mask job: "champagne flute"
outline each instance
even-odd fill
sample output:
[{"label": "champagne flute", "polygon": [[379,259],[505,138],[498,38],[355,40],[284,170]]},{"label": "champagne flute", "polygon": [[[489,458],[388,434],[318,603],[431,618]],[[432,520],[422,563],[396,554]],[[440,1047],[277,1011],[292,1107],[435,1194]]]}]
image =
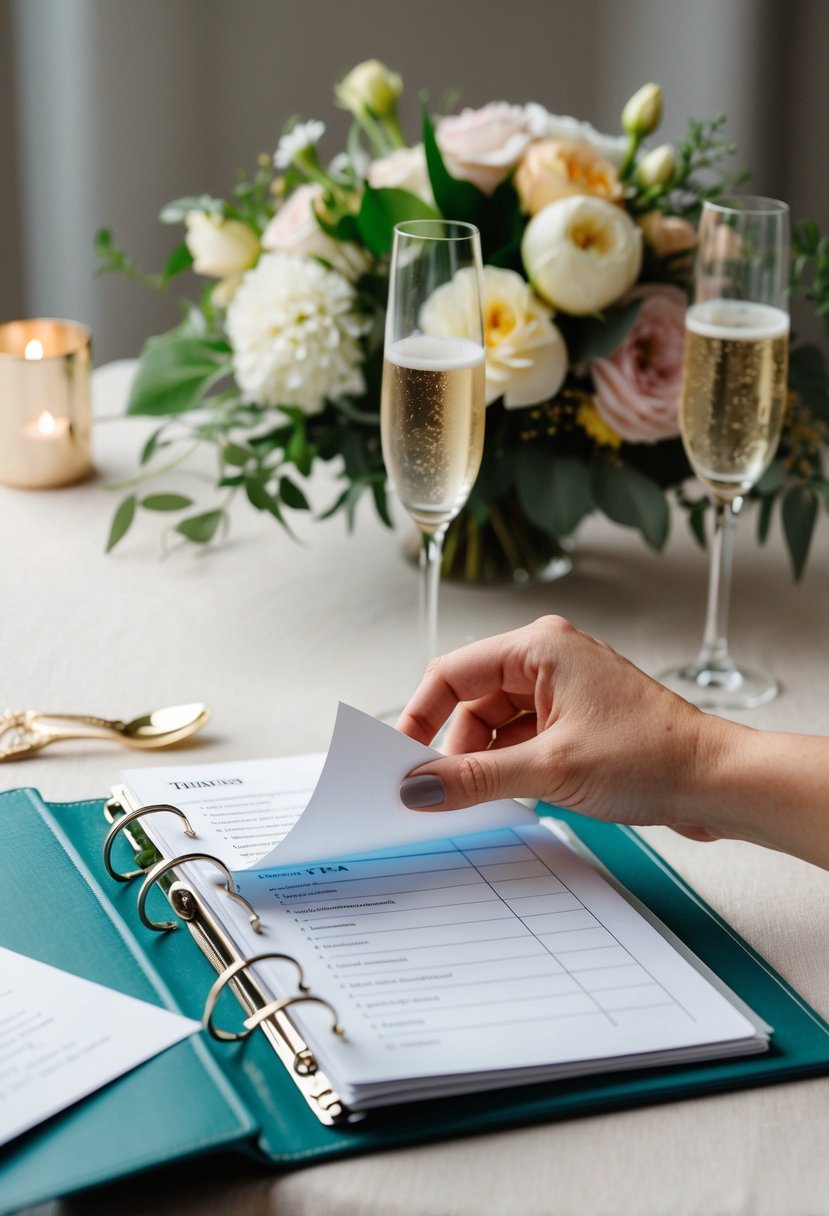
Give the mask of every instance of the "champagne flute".
[{"label": "champagne flute", "polygon": [[437,654],[438,595],[443,542],[448,525],[463,508],[478,472],[483,451],[485,392],[482,298],[482,263],[478,230],[472,224],[445,220],[419,220],[399,224],[395,227],[386,322],[381,404],[381,434],[383,455],[392,488],[421,533],[421,630],[426,662]]},{"label": "champagne flute", "polygon": [[682,440],[691,466],[707,491],[715,512],[706,619],[702,647],[694,662],[661,674],[662,682],[702,708],[743,709],[761,705],[777,696],[778,682],[766,672],[738,667],[728,651],[727,622],[735,526],[747,492],[762,477],[778,446],[786,401],[789,329],[787,291],[789,272],[789,212],[785,202],[753,196],[734,196],[705,202],[701,218],[695,268],[695,301],[687,311],[684,371],[680,421]]}]

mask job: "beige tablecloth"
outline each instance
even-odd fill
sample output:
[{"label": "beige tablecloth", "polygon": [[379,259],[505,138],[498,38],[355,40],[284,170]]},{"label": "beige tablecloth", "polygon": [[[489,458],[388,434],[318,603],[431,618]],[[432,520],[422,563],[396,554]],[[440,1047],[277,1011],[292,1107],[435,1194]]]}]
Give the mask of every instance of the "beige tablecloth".
[{"label": "beige tablecloth", "polygon": [[[237,512],[230,542],[221,553],[182,551],[159,560],[160,516],[142,518],[110,558],[103,551],[116,496],[100,484],[130,475],[145,423],[101,422],[96,433],[99,480],[73,489],[37,494],[0,489],[2,685],[6,705],[127,717],[156,706],[202,699],[215,710],[211,725],[176,761],[250,757],[324,749],[339,697],[376,714],[402,703],[418,677],[415,570],[401,558],[403,532],[389,534],[363,509],[351,538],[339,519],[323,524],[301,521],[299,544],[253,512]],[[791,1084],[400,1151],[275,1176],[236,1162],[211,1161],[181,1175],[156,1176],[56,1206],[54,1211],[273,1216],[665,1216],[814,1216],[829,1213],[829,1079]],[[579,532],[576,569],[566,580],[544,587],[485,591],[447,585],[442,598],[441,649],[514,627],[546,612],[561,612],[653,672],[696,651],[701,630],[707,563],[678,517],[667,553],[657,558],[635,534],[592,519]],[[646,833],[674,866],[825,1016],[829,1016],[829,875],[793,859],[729,841],[703,847],[656,828]],[[761,550],[751,536],[755,521],[746,517],[739,542],[732,619],[733,648],[738,657],[773,668],[784,686],[779,700],[742,718],[757,726],[828,733],[829,527],[820,527],[804,585],[793,585],[778,534]],[[54,750],[3,771],[4,787],[33,784],[50,800],[103,795],[126,757],[105,744]],[[131,367],[113,364],[96,372],[97,414],[119,412]],[[313,486],[320,504],[334,496],[330,477]],[[190,481],[187,491],[207,498],[208,486]],[[129,757],[129,764],[160,762],[150,755]],[[184,485],[168,479],[158,489]]]}]

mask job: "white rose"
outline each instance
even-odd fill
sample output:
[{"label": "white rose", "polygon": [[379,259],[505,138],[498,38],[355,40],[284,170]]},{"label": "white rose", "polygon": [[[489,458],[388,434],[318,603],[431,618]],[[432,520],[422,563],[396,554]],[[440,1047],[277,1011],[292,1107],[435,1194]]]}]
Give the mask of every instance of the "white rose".
[{"label": "white rose", "polygon": [[[486,366],[486,405],[503,396],[507,408],[530,406],[549,399],[558,391],[567,373],[568,359],[564,339],[550,318],[550,311],[533,294],[525,280],[516,272],[487,265],[483,269],[483,311]],[[475,286],[475,270],[466,268],[456,273],[453,279],[435,290],[421,310],[420,325],[426,334],[466,338],[478,342],[480,334],[471,330],[470,318],[475,315],[469,297]]]},{"label": "white rose", "polygon": [[374,188],[393,188],[405,190],[415,195],[431,206],[435,204],[423,145],[419,144],[414,147],[397,149],[389,154],[371,162],[368,168],[368,182]]},{"label": "white rose", "polygon": [[633,285],[639,275],[642,259],[642,233],[622,209],[603,199],[585,196],[575,196],[556,200],[540,211],[528,224],[522,243],[522,260],[532,287],[552,306],[570,314],[583,315],[597,312],[611,304]]},{"label": "white rose", "polygon": [[436,138],[449,172],[458,178],[470,181],[486,194],[491,194],[518,162],[531,141],[545,134],[545,111],[538,105],[519,106],[497,101],[477,110],[465,108],[460,115],[441,118],[436,129]]},{"label": "white rose", "polygon": [[218,215],[199,211],[189,211],[185,217],[187,247],[193,258],[193,268],[197,273],[212,277],[223,278],[239,275],[256,261],[260,251],[259,237],[247,224]]},{"label": "white rose", "polygon": [[287,254],[294,257],[311,258],[321,258],[341,273],[351,277],[365,267],[365,259],[362,251],[352,244],[340,244],[322,230],[315,216],[315,206],[323,197],[323,187],[317,183],[299,185],[280,208],[267,227],[262,238],[262,247],[269,252]]}]

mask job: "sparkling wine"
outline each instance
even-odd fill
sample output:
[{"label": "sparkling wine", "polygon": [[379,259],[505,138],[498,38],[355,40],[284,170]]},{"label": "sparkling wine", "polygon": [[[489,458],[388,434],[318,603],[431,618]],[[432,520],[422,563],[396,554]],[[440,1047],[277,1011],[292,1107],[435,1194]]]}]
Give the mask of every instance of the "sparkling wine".
[{"label": "sparkling wine", "polygon": [[687,454],[697,477],[715,494],[727,500],[744,493],[759,480],[778,446],[786,398],[789,322],[788,314],[776,307],[737,300],[715,299],[695,304],[687,311],[684,375],[680,423]]},{"label": "sparkling wine", "polygon": [[413,334],[392,344],[385,352],[381,401],[383,454],[391,483],[408,513],[424,532],[433,532],[453,519],[464,504],[479,470],[483,446],[485,406],[484,350],[478,343],[464,339]]}]

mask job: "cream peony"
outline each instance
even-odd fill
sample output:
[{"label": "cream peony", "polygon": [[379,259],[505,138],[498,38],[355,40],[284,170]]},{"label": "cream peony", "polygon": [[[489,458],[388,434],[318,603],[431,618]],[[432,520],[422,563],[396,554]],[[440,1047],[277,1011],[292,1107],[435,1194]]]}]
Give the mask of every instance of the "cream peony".
[{"label": "cream peony", "polygon": [[642,260],[642,234],[624,210],[603,199],[584,196],[574,196],[553,202],[538,213],[528,224],[522,243],[522,258],[531,286],[552,306],[575,316],[597,312],[616,301],[637,280]]},{"label": "cream peony", "polygon": [[518,106],[501,102],[489,104],[478,110],[466,109],[459,115],[442,118],[437,125],[436,138],[449,172],[458,178],[470,181],[486,194],[492,194],[520,159],[530,142],[546,133],[547,112],[537,105]]},{"label": "cream peony", "polygon": [[314,261],[281,254],[267,254],[245,276],[228,308],[226,329],[232,348],[236,380],[249,401],[268,406],[298,406],[310,414],[321,412],[327,399],[366,391],[361,366],[363,358],[359,339],[366,330],[366,320],[357,314],[354,288],[345,278]]},{"label": "cream peony", "polygon": [[316,183],[298,185],[271,220],[262,237],[262,247],[269,252],[288,254],[299,258],[321,258],[346,277],[353,277],[366,268],[366,255],[356,245],[338,242],[324,232],[315,218],[315,208],[320,205],[324,194],[322,186]]},{"label": "cream peony", "polygon": [[[483,267],[484,340],[486,356],[486,403],[490,404],[502,395],[507,408],[530,406],[549,399],[558,391],[566,376],[568,361],[564,339],[550,318],[550,312],[534,295],[523,278],[514,271],[488,266]],[[469,319],[473,316],[470,297],[475,285],[475,270],[467,267],[456,273],[453,279],[435,290],[421,310],[420,325],[424,332],[431,335],[461,337],[478,341],[477,326],[473,332]]]},{"label": "cream peony", "polygon": [[400,148],[370,163],[367,174],[369,184],[374,188],[393,188],[405,190],[415,195],[431,206],[435,204],[423,145],[419,144],[413,147]]},{"label": "cream peony", "polygon": [[615,166],[583,140],[548,139],[533,142],[524,154],[513,179],[524,212],[533,216],[554,200],[573,195],[590,195],[616,200],[621,198],[622,190]]},{"label": "cream peony", "polygon": [[247,224],[215,214],[199,211],[190,211],[185,215],[186,233],[186,245],[193,258],[193,269],[199,274],[219,278],[226,278],[238,275],[253,265],[259,255],[260,247],[258,236]]},{"label": "cream peony", "polygon": [[632,443],[654,443],[679,434],[678,416],[681,391],[684,341],[684,322],[688,299],[683,291],[671,285],[641,285],[630,293],[629,300],[641,299],[642,304],[636,320],[625,342],[610,358],[595,360],[590,367],[595,389],[594,403],[602,418],[626,441]]}]

